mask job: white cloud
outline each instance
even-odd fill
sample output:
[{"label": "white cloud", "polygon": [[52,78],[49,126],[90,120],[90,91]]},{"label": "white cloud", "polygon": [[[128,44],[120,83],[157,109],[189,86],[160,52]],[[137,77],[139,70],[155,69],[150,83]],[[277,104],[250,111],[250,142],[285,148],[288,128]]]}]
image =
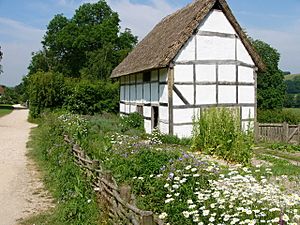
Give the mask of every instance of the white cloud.
[{"label": "white cloud", "polygon": [[40,49],[41,45],[40,43],[44,34],[45,30],[40,30],[26,25],[18,21],[13,20],[6,18],[0,17],[0,28],[1,26],[0,35],[1,39],[0,46],[2,47],[3,55],[3,59],[0,64],[4,66],[3,67],[4,73],[0,75],[0,83],[10,86],[13,86],[21,82],[22,76],[26,75],[28,66],[31,58],[31,53]]},{"label": "white cloud", "polygon": [[164,17],[176,10],[176,8],[174,8],[164,0],[152,0],[150,4],[133,3],[129,0],[109,0],[108,3],[112,8],[113,10],[118,12],[121,20],[121,24],[122,28],[128,28],[132,29],[133,34],[137,35],[140,41],[163,17]]},{"label": "white cloud", "polygon": [[289,26],[283,30],[279,30],[257,29],[258,28],[249,29],[248,32],[253,38],[262,40],[269,44],[273,47],[276,48],[281,55],[280,66],[282,70],[290,71],[293,73],[300,73],[300,44],[299,40],[300,34],[300,22],[296,22],[298,23],[293,25]]}]

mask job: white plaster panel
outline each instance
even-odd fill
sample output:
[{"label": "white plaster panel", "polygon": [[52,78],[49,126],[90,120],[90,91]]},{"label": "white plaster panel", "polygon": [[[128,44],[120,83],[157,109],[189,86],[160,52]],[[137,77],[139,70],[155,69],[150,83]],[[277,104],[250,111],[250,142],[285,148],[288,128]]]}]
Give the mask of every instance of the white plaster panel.
[{"label": "white plaster panel", "polygon": [[125,100],[125,87],[124,86],[120,86],[120,100],[123,101]]},{"label": "white plaster panel", "polygon": [[255,82],[254,77],[254,70],[252,68],[239,66],[238,68],[239,72],[239,78],[238,76],[239,82],[244,82],[253,83]]},{"label": "white plaster panel", "polygon": [[169,121],[169,111],[168,107],[164,107],[160,106],[159,109],[159,119],[165,121],[165,122]]},{"label": "white plaster panel", "polygon": [[238,91],[240,92],[238,93],[239,99],[239,103],[253,103],[254,105],[255,101],[255,87],[253,86],[239,86]]},{"label": "white plaster panel", "polygon": [[196,81],[199,82],[216,82],[216,66],[214,65],[196,65]]},{"label": "white plaster panel", "polygon": [[175,62],[182,61],[191,60],[195,60],[195,36],[193,35],[182,48],[179,52],[177,56],[175,58]]},{"label": "white plaster panel", "polygon": [[218,96],[218,100],[219,104],[234,103],[232,104],[236,103],[236,86],[223,85],[219,85],[218,88],[219,89]]},{"label": "white plaster panel", "polygon": [[129,105],[125,105],[125,113],[129,114],[130,112],[130,106]]},{"label": "white plaster panel", "polygon": [[166,85],[160,85],[160,100],[158,100],[162,103],[168,103],[168,86]]},{"label": "white plaster panel", "polygon": [[159,72],[159,81],[162,82],[166,82],[167,80],[167,76],[168,70],[166,69],[160,69]]},{"label": "white plaster panel", "polygon": [[179,98],[177,94],[173,91],[173,105],[177,106],[180,105],[185,105],[185,103]]},{"label": "white plaster panel", "polygon": [[150,93],[150,83],[144,83],[144,97],[143,98],[145,102],[150,102],[150,96],[151,98]]},{"label": "white plaster panel", "polygon": [[125,112],[125,104],[120,103],[120,112],[123,113]]},{"label": "white plaster panel", "polygon": [[158,79],[158,70],[155,70],[151,71],[151,81],[157,81]]},{"label": "white plaster panel", "polygon": [[235,58],[235,40],[230,38],[217,37],[203,36],[197,36],[197,59],[200,60],[234,60]]},{"label": "white plaster panel", "polygon": [[188,102],[191,104],[195,103],[194,102],[194,87],[191,85],[175,85],[177,88]]},{"label": "white plaster panel", "polygon": [[240,39],[238,39],[237,42],[237,58],[238,60],[251,65],[254,65],[254,63],[250,55]]},{"label": "white plaster panel", "polygon": [[142,84],[138,84],[137,87],[137,102],[142,102],[143,100],[142,92],[143,86]]},{"label": "white plaster panel", "polygon": [[137,82],[140,83],[138,82],[143,82],[143,75],[144,74],[141,73],[137,74]]},{"label": "white plaster panel", "polygon": [[130,101],[136,101],[136,90],[135,85],[131,85],[130,88]]},{"label": "white plaster panel", "polygon": [[255,110],[254,107],[242,107],[242,119],[254,119],[255,113],[254,114]]},{"label": "white plaster panel", "polygon": [[218,76],[219,81],[228,82],[235,82],[236,80],[236,66],[234,65],[219,65],[218,70],[219,78]]},{"label": "white plaster panel", "polygon": [[185,137],[187,138],[192,136],[193,126],[191,125],[182,125],[178,126],[174,126],[174,134],[180,138],[184,138]]},{"label": "white plaster panel", "polygon": [[151,117],[151,107],[149,106],[144,106],[143,109],[143,113],[144,117]]},{"label": "white plaster panel", "polygon": [[174,68],[174,81],[177,82],[193,82],[193,65],[176,65]]},{"label": "white plaster panel", "polygon": [[174,119],[174,123],[188,123],[193,122],[194,113],[194,109],[174,109],[173,114],[174,116],[173,121]]},{"label": "white plaster panel", "polygon": [[144,124],[145,132],[149,134],[153,131],[152,130],[151,120],[144,120]]},{"label": "white plaster panel", "polygon": [[124,88],[125,86],[125,101],[129,101],[129,94],[130,88],[129,90],[129,85],[125,85]]},{"label": "white plaster panel", "polygon": [[200,24],[199,30],[204,31],[218,32],[223,33],[234,34],[236,33],[234,29],[222,11],[218,10],[214,10],[210,12],[207,17],[201,25]]},{"label": "white plaster panel", "polygon": [[159,122],[159,125],[158,125],[160,132],[165,134],[169,134],[169,124],[164,124],[166,123]]},{"label": "white plaster panel", "polygon": [[197,85],[196,90],[196,104],[216,104],[216,85]]},{"label": "white plaster panel", "polygon": [[252,121],[243,121],[242,124],[242,130],[245,131],[253,131],[254,129],[254,122]]},{"label": "white plaster panel", "polygon": [[156,83],[151,83],[151,102],[157,102],[159,101],[158,90],[159,85],[157,81]]}]

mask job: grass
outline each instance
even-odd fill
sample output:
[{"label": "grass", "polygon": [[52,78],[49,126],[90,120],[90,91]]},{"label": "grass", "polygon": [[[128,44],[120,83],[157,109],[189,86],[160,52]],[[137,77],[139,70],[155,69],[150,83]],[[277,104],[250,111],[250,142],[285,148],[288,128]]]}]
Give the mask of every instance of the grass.
[{"label": "grass", "polygon": [[257,154],[262,154],[274,156],[287,160],[290,160],[299,163],[300,166],[300,155],[298,154],[293,154],[285,152],[279,151],[263,148],[258,148],[260,149],[256,149],[255,152]]},{"label": "grass", "polygon": [[290,74],[292,75],[288,75],[284,76],[285,80],[292,80],[296,77],[300,76],[300,74]]},{"label": "grass", "polygon": [[13,108],[11,105],[8,105],[0,104],[0,117],[2,117],[12,112]]}]

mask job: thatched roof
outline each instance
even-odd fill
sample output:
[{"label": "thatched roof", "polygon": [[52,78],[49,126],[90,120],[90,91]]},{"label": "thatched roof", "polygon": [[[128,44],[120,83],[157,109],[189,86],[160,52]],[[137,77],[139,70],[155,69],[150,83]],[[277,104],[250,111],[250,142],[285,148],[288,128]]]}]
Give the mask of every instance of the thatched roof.
[{"label": "thatched roof", "polygon": [[242,29],[233,15],[233,14],[225,0],[195,0],[194,2],[166,17],[158,24],[154,28],[135,48],[114,70],[112,73],[111,78],[115,78],[121,76],[140,72],[158,68],[167,68],[183,46],[193,34],[201,22],[208,14],[216,4],[221,8],[241,39],[256,65],[260,70],[264,70],[264,65]]}]

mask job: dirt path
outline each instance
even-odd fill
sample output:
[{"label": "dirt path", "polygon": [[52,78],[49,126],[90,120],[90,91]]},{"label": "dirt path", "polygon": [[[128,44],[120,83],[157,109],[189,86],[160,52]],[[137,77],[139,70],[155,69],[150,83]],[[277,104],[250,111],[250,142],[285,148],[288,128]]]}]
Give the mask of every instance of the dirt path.
[{"label": "dirt path", "polygon": [[19,220],[36,212],[46,209],[51,201],[44,190],[43,185],[38,177],[38,172],[35,170],[34,165],[26,156],[26,142],[28,141],[30,130],[34,125],[27,122],[28,110],[16,110],[8,115],[0,118],[0,225],[16,225]]}]

